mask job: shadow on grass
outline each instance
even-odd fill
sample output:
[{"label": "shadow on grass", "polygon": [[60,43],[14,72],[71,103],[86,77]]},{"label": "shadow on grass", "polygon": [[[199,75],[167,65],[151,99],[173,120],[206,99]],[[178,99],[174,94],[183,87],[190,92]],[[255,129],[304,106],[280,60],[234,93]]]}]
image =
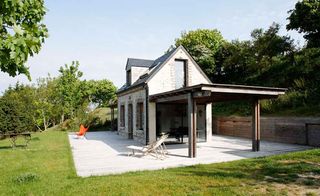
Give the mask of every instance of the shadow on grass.
[{"label": "shadow on grass", "polygon": [[24,145],[20,144],[22,145],[17,145],[14,147],[10,146],[12,145],[6,146],[0,146],[0,150],[5,149],[12,149],[21,148],[25,148],[28,146]]},{"label": "shadow on grass", "polygon": [[30,140],[35,141],[40,141],[40,138],[38,137],[32,137],[32,139]]},{"label": "shadow on grass", "polygon": [[286,162],[279,160],[275,160],[263,158],[258,158],[256,159],[248,160],[243,162],[223,163],[212,166],[212,170],[208,167],[204,167],[201,165],[193,167],[186,168],[183,172],[179,172],[178,175],[189,176],[195,175],[196,176],[203,176],[222,179],[247,180],[254,180],[259,183],[264,182],[272,183],[291,184],[310,186],[320,186],[320,166],[316,163],[300,161],[290,162]]},{"label": "shadow on grass", "polygon": [[211,177],[218,178],[246,178],[248,177],[247,174],[240,172],[226,171],[220,170],[222,171],[215,171],[209,172],[201,171],[197,171],[193,172],[194,175],[201,176]]}]

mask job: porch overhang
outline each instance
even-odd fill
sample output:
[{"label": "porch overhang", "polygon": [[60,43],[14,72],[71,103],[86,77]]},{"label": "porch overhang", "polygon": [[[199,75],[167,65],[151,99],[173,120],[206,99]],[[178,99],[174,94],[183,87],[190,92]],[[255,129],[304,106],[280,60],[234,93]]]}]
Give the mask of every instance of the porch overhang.
[{"label": "porch overhang", "polygon": [[235,85],[225,84],[198,84],[200,85],[191,86],[175,90],[157,94],[151,95],[149,97],[149,102],[162,103],[188,103],[188,110],[187,114],[188,118],[189,140],[188,139],[189,147],[189,157],[196,157],[196,110],[197,104],[202,104],[206,103],[219,102],[234,101],[243,100],[248,101],[252,103],[252,151],[260,151],[260,105],[259,101],[263,99],[272,99],[276,98],[280,95],[285,94],[287,89],[283,88],[264,87],[258,86]]},{"label": "porch overhang", "polygon": [[255,86],[236,85],[224,84],[198,84],[200,85],[191,86],[175,90],[157,94],[151,95],[149,97],[149,101],[158,103],[169,102],[182,102],[187,103],[189,93],[193,93],[193,98],[199,103],[221,102],[243,100],[254,100],[271,99],[276,98],[280,95],[284,94],[287,89],[283,88],[278,88]]}]

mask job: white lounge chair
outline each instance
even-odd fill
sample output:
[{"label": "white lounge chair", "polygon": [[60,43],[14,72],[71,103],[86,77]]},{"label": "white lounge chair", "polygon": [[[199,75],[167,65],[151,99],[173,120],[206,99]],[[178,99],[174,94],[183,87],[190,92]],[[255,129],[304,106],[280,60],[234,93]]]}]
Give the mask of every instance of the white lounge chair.
[{"label": "white lounge chair", "polygon": [[[126,147],[131,150],[132,150],[132,155],[135,155],[136,150],[137,151],[142,153],[143,155],[144,156],[150,154],[155,154],[156,158],[159,159],[163,159],[167,153],[167,151],[166,147],[164,143],[165,139],[169,138],[168,137],[168,135],[162,135],[159,140],[152,143],[146,146],[137,146],[131,145]],[[128,156],[130,156],[130,153],[128,153]]]}]

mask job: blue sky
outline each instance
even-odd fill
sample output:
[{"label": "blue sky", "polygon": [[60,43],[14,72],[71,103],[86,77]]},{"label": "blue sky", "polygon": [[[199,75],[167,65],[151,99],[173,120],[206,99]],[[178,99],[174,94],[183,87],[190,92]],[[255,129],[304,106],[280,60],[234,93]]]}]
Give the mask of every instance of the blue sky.
[{"label": "blue sky", "polygon": [[[74,60],[78,60],[80,64],[80,70],[84,72],[83,79],[111,79],[118,88],[125,80],[125,65],[127,57],[154,59],[163,54],[173,42],[175,38],[179,37],[182,31],[194,30],[200,28],[218,29],[226,40],[238,39],[243,40],[250,38],[250,32],[256,28],[266,28],[274,22],[280,23],[282,27],[281,34],[287,34],[302,44],[304,42],[302,36],[293,31],[287,32],[285,28],[288,16],[287,11],[293,8],[297,0],[230,0],[226,1],[220,0],[164,0],[158,1],[138,0],[134,1],[124,0],[115,1],[97,0],[56,0],[52,1],[46,0],[47,14],[44,21],[48,28],[50,37],[46,40],[40,53],[29,59],[28,63],[33,81],[40,77],[46,77],[49,72],[51,76],[57,76],[59,67]],[[4,91],[9,85],[13,85],[18,81],[25,83],[29,83],[25,76],[20,76],[13,78],[4,73],[0,73],[0,92]]]}]

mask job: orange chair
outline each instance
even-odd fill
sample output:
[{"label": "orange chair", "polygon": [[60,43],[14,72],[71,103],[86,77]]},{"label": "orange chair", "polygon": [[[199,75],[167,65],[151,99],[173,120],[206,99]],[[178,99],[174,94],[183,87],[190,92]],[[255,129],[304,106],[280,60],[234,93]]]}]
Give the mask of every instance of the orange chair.
[{"label": "orange chair", "polygon": [[78,131],[76,134],[78,137],[84,137],[89,128],[89,125],[86,129],[86,127],[83,127],[85,126],[81,124],[80,127],[79,133]]}]

